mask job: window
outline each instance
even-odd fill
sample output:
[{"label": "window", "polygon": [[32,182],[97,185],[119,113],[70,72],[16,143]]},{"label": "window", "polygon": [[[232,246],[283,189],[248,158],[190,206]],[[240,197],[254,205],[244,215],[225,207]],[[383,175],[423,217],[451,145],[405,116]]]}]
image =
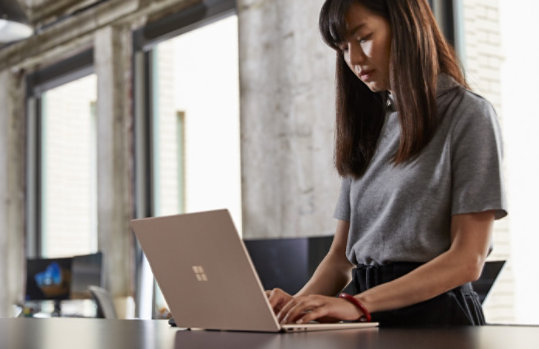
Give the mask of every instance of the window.
[{"label": "window", "polygon": [[492,102],[498,114],[504,138],[504,151],[506,190],[509,212],[509,216],[495,225],[494,252],[488,259],[500,259],[508,261],[485,304],[485,313],[488,323],[539,323],[539,314],[530,310],[539,308],[537,297],[539,290],[539,274],[532,270],[536,262],[534,247],[539,245],[535,219],[536,199],[539,195],[539,164],[533,156],[535,149],[539,149],[539,142],[535,134],[539,129],[539,113],[531,106],[539,93],[538,80],[539,45],[536,40],[530,40],[530,35],[539,31],[539,25],[533,15],[539,11],[539,4],[532,0],[502,0],[489,2],[477,0],[462,0],[463,16],[459,19],[463,30],[462,38],[464,50],[462,58],[471,88]]},{"label": "window", "polygon": [[28,217],[28,257],[37,256],[50,258],[97,252],[97,210],[96,197],[97,193],[96,148],[96,115],[97,79],[92,70],[92,52],[90,51],[29,76],[28,141]]},{"label": "window", "polygon": [[237,44],[237,21],[235,15],[226,18],[160,43],[152,51],[153,91],[152,95],[153,149],[153,189],[154,215],[165,215],[221,208],[229,208],[237,225],[241,225],[240,184],[239,96]]},{"label": "window", "polygon": [[534,198],[539,195],[539,186],[536,180],[539,176],[539,166],[526,155],[539,146],[534,133],[539,129],[538,112],[528,107],[527,101],[533,100],[539,92],[539,88],[534,83],[539,77],[539,70],[536,63],[539,58],[539,45],[527,39],[527,34],[537,32],[539,26],[531,15],[539,10],[539,4],[531,0],[508,1],[504,0],[488,2],[480,0],[429,0],[431,5],[442,28],[455,49],[465,69],[467,79],[472,89],[490,101],[496,109],[504,138],[504,171],[509,217],[494,223],[494,249],[487,261],[506,261],[504,266],[483,305],[487,323],[539,324],[539,316],[531,310],[539,306],[536,295],[539,291],[539,276],[527,271],[535,262],[532,246],[539,245],[539,238],[534,229]]},{"label": "window", "polygon": [[[158,216],[223,208],[228,208],[237,226],[241,231],[241,193],[238,49],[237,17],[234,12],[235,1],[206,1],[143,29],[134,35],[140,46],[136,59],[137,76],[144,76],[143,83],[137,83],[137,127],[137,217]],[[139,259],[140,282],[142,295],[137,300],[141,312],[140,317],[148,317],[149,306],[142,304],[150,293],[154,293],[153,317],[166,316],[166,305],[158,288],[152,292],[148,288],[150,276],[144,274],[145,264]],[[171,29],[170,23],[174,23],[176,27]]]}]

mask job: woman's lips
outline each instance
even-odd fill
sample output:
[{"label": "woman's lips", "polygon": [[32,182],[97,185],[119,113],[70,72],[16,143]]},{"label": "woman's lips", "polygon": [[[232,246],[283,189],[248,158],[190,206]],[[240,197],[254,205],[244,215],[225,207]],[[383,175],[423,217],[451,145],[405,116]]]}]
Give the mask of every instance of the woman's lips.
[{"label": "woman's lips", "polygon": [[359,75],[359,77],[362,81],[366,81],[369,80],[372,76],[374,72],[374,70],[370,70],[366,71],[362,71]]}]

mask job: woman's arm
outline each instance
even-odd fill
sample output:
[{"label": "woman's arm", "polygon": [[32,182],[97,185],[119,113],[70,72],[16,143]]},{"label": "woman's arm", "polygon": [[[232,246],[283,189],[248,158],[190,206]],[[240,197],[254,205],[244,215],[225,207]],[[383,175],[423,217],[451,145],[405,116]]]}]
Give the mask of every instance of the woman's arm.
[{"label": "woman's arm", "polygon": [[344,288],[351,281],[351,271],[354,267],[352,263],[347,259],[345,254],[349,228],[349,222],[345,221],[339,220],[337,224],[335,235],[329,251],[317,268],[309,281],[305,285],[295,296],[303,296],[311,294],[316,294],[334,296]]},{"label": "woman's arm", "polygon": [[[309,281],[305,285],[295,296],[304,296],[314,294],[334,296],[351,280],[351,270],[353,266],[348,260],[345,255],[349,226],[349,222],[339,220],[337,224],[335,235],[329,251],[317,268]],[[275,289],[270,291],[266,291],[271,305],[275,312],[279,312],[284,305],[289,302],[292,296],[279,289]]]},{"label": "woman's arm", "polygon": [[427,300],[452,289],[465,283],[477,280],[480,276],[488,251],[492,233],[492,227],[495,213],[489,212],[456,215],[452,217],[451,226],[451,246],[449,250],[427,263],[400,278],[373,288],[356,296],[366,306],[369,311],[374,312],[399,308]]},{"label": "woman's arm", "polygon": [[[457,215],[452,217],[451,226],[451,246],[449,250],[409,273],[392,281],[372,288],[355,296],[370,312],[375,312],[399,308],[421,302],[435,297],[467,282],[478,280],[487,255],[492,233],[492,226],[494,219],[494,212],[487,212]],[[281,310],[283,322],[307,322],[326,316],[349,320],[354,307],[351,303],[341,299],[312,295],[314,296],[298,297],[287,303]]]}]

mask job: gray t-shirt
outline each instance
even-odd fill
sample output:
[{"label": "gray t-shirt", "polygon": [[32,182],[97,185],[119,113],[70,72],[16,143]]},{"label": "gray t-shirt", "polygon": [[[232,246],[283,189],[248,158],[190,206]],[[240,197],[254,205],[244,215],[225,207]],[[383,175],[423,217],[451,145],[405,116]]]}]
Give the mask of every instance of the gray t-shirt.
[{"label": "gray t-shirt", "polygon": [[348,259],[355,264],[385,264],[391,262],[427,262],[450,248],[451,215],[495,210],[496,220],[507,215],[502,182],[502,142],[495,112],[490,104],[483,98],[465,89],[448,76],[440,75],[437,88],[437,102],[440,124],[431,141],[414,160],[395,166],[391,160],[398,149],[401,130],[397,112],[388,110],[376,152],[364,175],[360,179],[343,178],[340,196],[333,216],[337,219],[351,222],[346,252]]}]

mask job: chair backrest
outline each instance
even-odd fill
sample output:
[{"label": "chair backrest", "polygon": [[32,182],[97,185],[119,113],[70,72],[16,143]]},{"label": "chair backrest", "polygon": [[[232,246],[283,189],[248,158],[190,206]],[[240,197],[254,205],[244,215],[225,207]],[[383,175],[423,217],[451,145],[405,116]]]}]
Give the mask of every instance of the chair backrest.
[{"label": "chair backrest", "polygon": [[[309,279],[318,265],[326,254],[333,240],[333,236],[324,236],[320,237],[288,238],[256,239],[245,239],[244,242],[263,285],[266,290],[278,287],[292,294],[297,293]],[[485,300],[504,265],[506,261],[489,261],[485,263],[480,279],[472,283],[474,289],[478,294],[482,304]]]},{"label": "chair backrest", "polygon": [[278,287],[292,294],[297,292],[310,278],[316,268],[328,251],[334,236],[321,236],[319,237],[285,238],[263,239],[245,239],[244,241],[256,270],[265,289],[270,289]]},{"label": "chair backrest", "polygon": [[116,309],[114,305],[113,299],[109,292],[105,289],[98,286],[92,285],[88,287],[88,288],[97,305],[97,317],[101,318],[110,319],[117,319],[117,314]]},{"label": "chair backrest", "polygon": [[480,278],[476,281],[471,283],[475,292],[479,295],[480,302],[483,303],[488,295],[493,285],[502,269],[505,264],[505,261],[487,261],[484,266]]}]

